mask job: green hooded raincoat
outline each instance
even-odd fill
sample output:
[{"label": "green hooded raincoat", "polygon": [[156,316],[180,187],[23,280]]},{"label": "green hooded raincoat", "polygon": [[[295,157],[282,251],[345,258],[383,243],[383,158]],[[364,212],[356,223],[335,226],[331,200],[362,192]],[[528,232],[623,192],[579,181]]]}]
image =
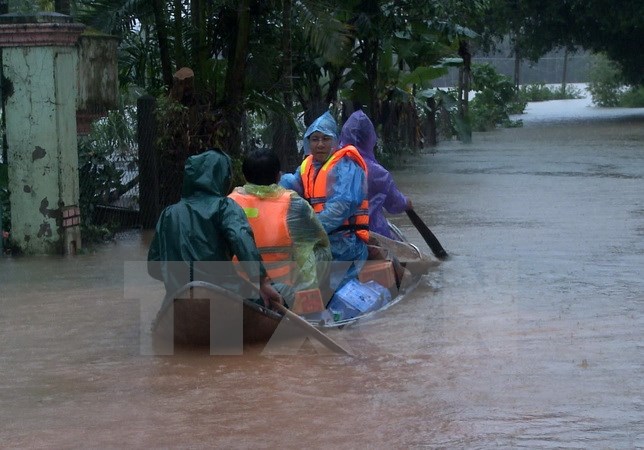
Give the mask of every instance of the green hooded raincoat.
[{"label": "green hooded raincoat", "polygon": [[[231,261],[233,255],[237,256],[252,281],[266,275],[255,243],[251,228],[241,207],[235,201],[225,196],[231,191],[232,173],[230,158],[220,150],[209,150],[190,157],[186,160],[181,200],[163,210],[157,223],[155,235],[149,249],[148,258],[148,271],[153,277],[164,281],[167,293],[174,292],[188,281],[198,280],[211,282],[230,289],[237,289],[238,283],[232,264],[206,264],[201,262],[216,261]],[[177,260],[184,263],[169,263]]]}]

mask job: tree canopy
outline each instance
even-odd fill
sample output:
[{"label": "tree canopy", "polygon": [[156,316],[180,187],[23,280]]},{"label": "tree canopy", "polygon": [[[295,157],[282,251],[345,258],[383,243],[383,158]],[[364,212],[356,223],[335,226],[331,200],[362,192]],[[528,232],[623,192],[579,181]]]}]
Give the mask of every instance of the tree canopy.
[{"label": "tree canopy", "polygon": [[644,3],[624,0],[356,0],[43,0],[5,0],[17,12],[26,8],[51,10],[63,4],[81,22],[105,32],[120,36],[120,81],[123,86],[136,86],[154,95],[161,95],[170,89],[175,71],[184,66],[194,69],[196,90],[208,99],[216,116],[228,123],[225,146],[235,155],[242,146],[240,131],[246,114],[260,114],[270,123],[273,136],[264,136],[264,141],[289,147],[287,153],[295,152],[295,117],[301,114],[305,125],[339,99],[362,106],[382,130],[384,140],[394,140],[401,147],[420,146],[418,109],[426,108],[433,115],[432,80],[445,73],[449,65],[470,62],[469,42],[482,36],[483,42],[509,35],[518,57],[535,60],[553,48],[578,46],[605,53],[619,64],[630,83],[644,83],[644,69],[638,46],[644,41],[643,31]]},{"label": "tree canopy", "polygon": [[640,55],[640,48],[644,39],[644,2],[622,0],[490,0],[481,28],[475,27],[490,43],[491,39],[509,36],[515,52],[520,58],[535,61],[549,51],[558,48],[570,48],[579,47],[596,52],[604,52],[614,61],[619,64],[627,81],[636,85],[644,84],[644,62]]}]

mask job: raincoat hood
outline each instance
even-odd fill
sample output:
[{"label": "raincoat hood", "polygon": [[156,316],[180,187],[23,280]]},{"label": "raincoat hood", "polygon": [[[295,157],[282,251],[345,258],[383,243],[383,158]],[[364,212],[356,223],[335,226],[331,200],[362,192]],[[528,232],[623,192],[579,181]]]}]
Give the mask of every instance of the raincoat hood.
[{"label": "raincoat hood", "polygon": [[340,148],[348,145],[352,145],[356,147],[363,158],[366,160],[376,161],[374,151],[377,139],[376,132],[372,122],[362,110],[358,110],[349,117],[342,128],[340,139]]},{"label": "raincoat hood", "polygon": [[190,156],[185,162],[182,196],[184,198],[202,195],[224,197],[230,192],[232,180],[232,166],[230,158],[222,151],[218,149],[211,149],[197,155]]},{"label": "raincoat hood", "polygon": [[304,155],[308,155],[312,152],[310,151],[309,136],[315,132],[320,132],[327,136],[331,136],[333,139],[331,154],[337,150],[338,146],[338,126],[336,121],[328,110],[313,122],[307,129],[304,135],[303,141]]}]

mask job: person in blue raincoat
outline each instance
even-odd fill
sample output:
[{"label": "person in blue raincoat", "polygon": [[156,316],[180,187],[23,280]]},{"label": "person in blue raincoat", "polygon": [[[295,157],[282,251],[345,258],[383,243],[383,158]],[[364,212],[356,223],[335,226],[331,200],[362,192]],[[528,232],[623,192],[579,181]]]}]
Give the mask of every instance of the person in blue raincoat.
[{"label": "person in blue raincoat", "polygon": [[390,230],[384,210],[391,214],[399,214],[412,209],[412,201],[397,188],[392,176],[376,159],[374,151],[377,139],[376,131],[370,119],[362,110],[357,110],[349,117],[342,128],[340,139],[340,146],[352,145],[356,147],[365,161],[368,169],[369,215],[369,224],[370,230],[392,239],[399,239]]},{"label": "person in blue raincoat", "polygon": [[244,284],[240,281],[232,264],[207,264],[213,261],[230,261],[236,255],[250,280],[259,280],[260,295],[266,306],[272,301],[283,303],[283,299],[271,284],[255,243],[251,227],[242,208],[233,200],[225,196],[232,190],[232,166],[230,158],[221,150],[211,149],[186,159],[181,200],[163,210],[157,222],[155,233],[148,252],[148,271],[151,276],[164,282],[167,294],[172,294],[188,282],[195,281],[208,281],[244,295]]},{"label": "person in blue raincoat", "polygon": [[328,111],[310,125],[304,134],[303,143],[305,158],[301,166],[292,174],[284,174],[279,181],[281,186],[294,190],[311,203],[329,237],[334,261],[347,261],[353,263],[344,277],[332,269],[331,280],[331,287],[335,289],[349,279],[356,277],[368,255],[367,245],[368,239],[368,200],[366,163],[353,146],[338,148],[338,124]]}]

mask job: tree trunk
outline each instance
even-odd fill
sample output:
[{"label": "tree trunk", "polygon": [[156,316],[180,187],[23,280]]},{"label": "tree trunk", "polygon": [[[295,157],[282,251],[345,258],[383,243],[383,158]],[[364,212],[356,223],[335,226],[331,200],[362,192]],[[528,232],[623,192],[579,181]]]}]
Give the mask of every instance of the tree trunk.
[{"label": "tree trunk", "polygon": [[282,72],[280,80],[280,86],[283,92],[284,106],[286,114],[279,114],[274,116],[273,121],[274,125],[273,130],[272,145],[274,150],[279,157],[282,165],[282,170],[290,172],[294,170],[298,162],[298,152],[295,131],[291,119],[293,115],[293,94],[292,71],[292,49],[291,44],[292,0],[283,0],[282,19],[283,28],[282,41]]},{"label": "tree trunk", "polygon": [[380,52],[380,26],[383,20],[380,2],[373,0],[366,0],[361,3],[361,13],[368,15],[371,25],[371,29],[365,38],[361,40],[361,45],[362,49],[361,56],[367,82],[368,95],[367,114],[374,121],[374,125],[381,124],[384,126],[385,119],[381,110],[382,105],[378,95],[378,68]]},{"label": "tree trunk", "polygon": [[325,100],[325,103],[328,105],[335,102],[337,99],[337,93],[343,79],[342,73],[344,72],[345,67],[341,67],[336,70],[332,70],[330,74],[329,86]]},{"label": "tree trunk", "polygon": [[459,136],[463,142],[471,142],[471,128],[469,125],[468,111],[469,107],[469,96],[471,73],[471,54],[469,48],[469,42],[465,40],[461,40],[459,43],[459,55],[463,60],[463,65],[459,71],[459,90],[458,109],[459,117],[466,126],[463,132],[464,136]]},{"label": "tree trunk", "polygon": [[196,85],[198,91],[202,91],[205,85],[206,64],[208,63],[208,51],[206,41],[206,6],[204,0],[191,0],[191,12],[192,24],[194,32],[192,34],[193,38],[192,46],[193,54],[192,58],[196,76]]},{"label": "tree trunk", "polygon": [[304,119],[305,125],[307,127],[316,119],[321,115],[328,110],[328,104],[325,103],[323,99],[318,96],[310,99],[308,103],[305,107]]},{"label": "tree trunk", "polygon": [[438,143],[436,121],[436,101],[434,97],[427,99],[429,111],[427,117],[427,130],[428,138],[427,142],[429,146],[435,147]]},{"label": "tree trunk", "polygon": [[225,108],[227,112],[228,132],[228,140],[227,151],[233,156],[238,156],[241,151],[241,142],[240,129],[242,120],[243,105],[244,83],[248,53],[250,28],[250,0],[240,0],[238,6],[237,32],[233,50],[231,53],[233,58],[229,58],[229,66],[226,74],[225,99]]},{"label": "tree trunk", "polygon": [[518,47],[519,46],[515,46],[514,55],[515,53],[514,68],[514,80],[515,88],[519,90],[520,82],[520,74],[521,58],[520,51]]},{"label": "tree trunk", "polygon": [[153,0],[152,4],[159,47],[163,82],[168,89],[172,86],[173,78],[173,72],[169,49],[169,43],[166,24],[165,1],[163,0]]},{"label": "tree trunk", "polygon": [[566,48],[564,52],[563,69],[562,80],[562,84],[561,89],[562,95],[565,95],[567,82],[567,76],[568,54],[568,48]]},{"label": "tree trunk", "polygon": [[177,67],[183,67],[189,64],[186,57],[183,42],[183,11],[182,0],[174,0],[174,18],[173,22],[174,56]]}]

